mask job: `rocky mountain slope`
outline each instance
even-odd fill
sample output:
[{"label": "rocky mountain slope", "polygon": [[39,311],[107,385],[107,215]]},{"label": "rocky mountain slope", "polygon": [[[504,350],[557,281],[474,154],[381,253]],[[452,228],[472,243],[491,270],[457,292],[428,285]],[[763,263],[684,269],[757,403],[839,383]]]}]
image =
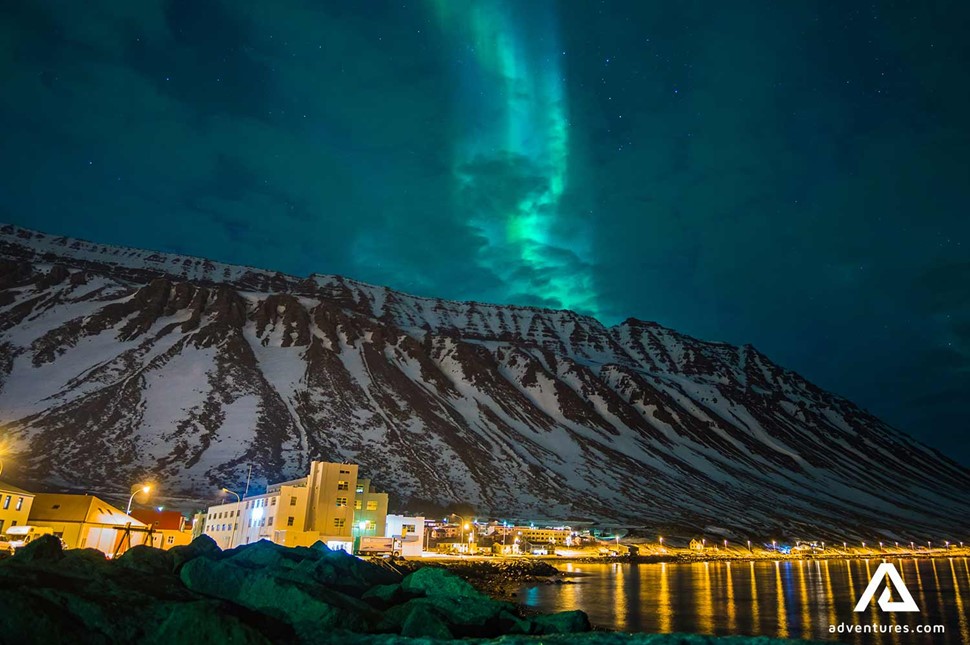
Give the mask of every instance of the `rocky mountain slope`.
[{"label": "rocky mountain slope", "polygon": [[630,319],[612,328],[573,312],[420,298],[334,276],[297,277],[199,259],[96,244],[0,226],[0,426],[15,444],[8,467],[24,481],[49,486],[116,489],[150,475],[169,493],[203,499],[244,480],[250,463],[257,484],[303,475],[311,458],[354,462],[400,500],[468,501],[499,516],[589,518],[698,531],[725,529],[733,535],[841,535],[876,530],[887,536],[936,536],[967,527],[970,472],[848,402],[777,366],[753,347],[700,341],[653,323]]}]

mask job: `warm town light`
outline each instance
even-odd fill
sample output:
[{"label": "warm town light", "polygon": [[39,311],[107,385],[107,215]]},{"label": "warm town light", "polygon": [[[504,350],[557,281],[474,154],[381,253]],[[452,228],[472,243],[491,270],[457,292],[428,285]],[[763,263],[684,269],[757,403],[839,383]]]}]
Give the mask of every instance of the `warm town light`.
[{"label": "warm town light", "polygon": [[148,493],[150,492],[151,488],[149,485],[146,485],[141,488],[142,492],[147,494]]}]

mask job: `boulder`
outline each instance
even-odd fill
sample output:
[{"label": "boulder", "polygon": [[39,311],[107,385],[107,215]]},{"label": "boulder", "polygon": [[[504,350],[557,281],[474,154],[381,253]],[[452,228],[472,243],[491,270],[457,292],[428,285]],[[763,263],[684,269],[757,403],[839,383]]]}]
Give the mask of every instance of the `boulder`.
[{"label": "boulder", "polygon": [[168,645],[172,643],[229,643],[243,645],[267,645],[272,642],[269,638],[252,625],[248,624],[233,614],[225,604],[214,601],[198,601],[185,603],[171,603],[162,607],[160,613],[164,616],[157,628],[151,630],[142,641],[148,645]]},{"label": "boulder", "polygon": [[403,579],[401,586],[404,591],[417,595],[480,598],[488,598],[470,584],[450,571],[439,567],[425,566],[410,574]]},{"label": "boulder", "polygon": [[406,598],[406,594],[402,589],[400,584],[387,584],[371,587],[362,594],[361,599],[376,607],[385,608],[403,602]]},{"label": "boulder", "polygon": [[49,564],[57,562],[63,558],[63,552],[60,538],[47,534],[34,539],[16,551],[12,559],[14,561],[22,563]]},{"label": "boulder", "polygon": [[174,568],[174,559],[172,554],[167,551],[144,545],[137,545],[122,554],[116,561],[120,567],[155,575],[170,574]]},{"label": "boulder", "polygon": [[400,632],[402,636],[416,638],[427,638],[445,640],[449,640],[454,637],[444,616],[430,606],[421,604],[414,607],[406,616],[401,626]]},{"label": "boulder", "polygon": [[304,559],[292,549],[281,546],[264,539],[256,542],[238,547],[230,551],[225,552],[226,560],[239,564],[253,567],[276,568],[282,567],[291,568],[298,562]]},{"label": "boulder", "polygon": [[394,606],[386,611],[379,626],[379,630],[403,633],[404,625],[408,623],[412,612],[419,611],[421,616],[433,614],[445,623],[451,633],[457,637],[481,637],[496,636],[510,632],[526,633],[529,626],[526,622],[521,624],[515,615],[516,609],[513,604],[493,600],[485,596],[476,597],[462,596],[430,596],[422,598],[415,598],[403,604]]},{"label": "boulder", "polygon": [[[0,586],[0,641],[4,642],[41,643],[110,643],[109,639],[103,635],[95,633],[88,633],[84,625],[55,602],[15,589],[4,589]],[[85,634],[83,641],[77,639],[80,634]]]},{"label": "boulder", "polygon": [[293,570],[292,577],[310,583],[321,584],[358,598],[374,585],[393,584],[400,583],[402,579],[401,575],[351,555],[342,550],[328,550],[320,550],[321,556],[318,560],[306,559],[300,562]]},{"label": "boulder", "polygon": [[178,572],[184,564],[198,557],[205,557],[214,558],[219,557],[222,551],[211,537],[205,535],[201,535],[193,540],[190,544],[183,546],[175,546],[168,551],[171,555],[173,559],[173,570]]},{"label": "boulder", "polygon": [[58,569],[63,572],[68,572],[73,575],[81,575],[89,577],[103,574],[108,561],[105,555],[102,551],[92,548],[85,548],[81,549],[70,549],[64,552],[62,557],[58,562]]},{"label": "boulder", "polygon": [[227,600],[286,622],[300,634],[309,634],[322,630],[344,629],[357,632],[367,631],[381,618],[376,611],[361,601],[323,586],[307,584],[267,569],[253,569],[228,561],[217,561],[206,558],[197,558],[185,564],[179,574],[186,587],[197,593]]},{"label": "boulder", "polygon": [[529,633],[546,635],[553,634],[569,634],[587,632],[592,629],[588,616],[585,612],[578,610],[573,610],[553,614],[533,616],[528,619],[532,626]]}]

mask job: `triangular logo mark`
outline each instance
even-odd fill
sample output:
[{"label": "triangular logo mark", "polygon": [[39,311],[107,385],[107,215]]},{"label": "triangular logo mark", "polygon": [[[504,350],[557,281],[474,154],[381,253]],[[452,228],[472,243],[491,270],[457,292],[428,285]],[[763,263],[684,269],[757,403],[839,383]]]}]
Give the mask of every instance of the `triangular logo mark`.
[{"label": "triangular logo mark", "polygon": [[[890,563],[881,563],[876,570],[871,579],[869,584],[854,609],[855,612],[862,612],[867,608],[883,580],[888,577],[889,581],[877,602],[882,611],[889,612],[918,612],[919,609],[894,565]],[[890,587],[894,588],[901,600],[897,601],[890,601]]]}]

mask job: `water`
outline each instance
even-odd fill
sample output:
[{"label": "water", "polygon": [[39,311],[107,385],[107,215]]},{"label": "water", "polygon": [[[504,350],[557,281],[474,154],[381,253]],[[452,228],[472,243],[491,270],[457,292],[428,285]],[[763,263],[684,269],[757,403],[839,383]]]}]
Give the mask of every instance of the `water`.
[{"label": "water", "polygon": [[[882,560],[812,560],[647,564],[559,564],[561,571],[576,573],[575,584],[527,586],[518,594],[521,603],[547,612],[580,609],[588,613],[594,625],[615,630],[637,632],[687,632],[723,635],[743,634],[839,641],[858,644],[970,643],[968,616],[970,597],[970,564],[967,557],[926,559],[891,559],[919,608],[919,613],[883,613],[873,601],[869,610],[858,614],[852,610]],[[830,633],[829,626],[838,624],[908,626],[912,633],[888,633],[846,634]],[[944,625],[945,634],[915,634],[918,625]],[[882,594],[882,584],[875,597]]]}]

